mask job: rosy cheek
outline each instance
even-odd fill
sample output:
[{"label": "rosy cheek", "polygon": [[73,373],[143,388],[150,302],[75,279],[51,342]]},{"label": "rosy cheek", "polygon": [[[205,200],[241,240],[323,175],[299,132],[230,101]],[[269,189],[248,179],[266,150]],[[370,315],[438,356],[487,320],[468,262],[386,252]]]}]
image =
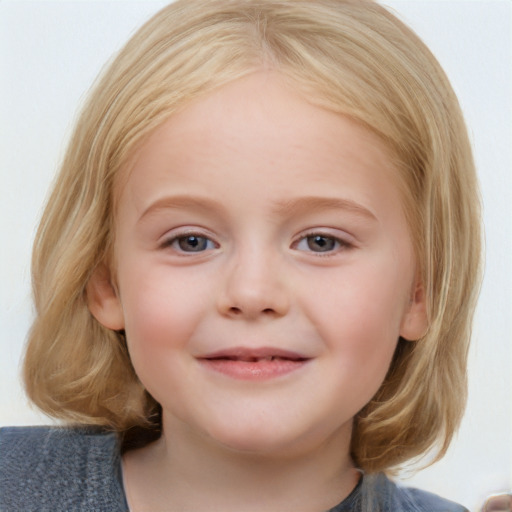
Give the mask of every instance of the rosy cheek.
[{"label": "rosy cheek", "polygon": [[146,347],[150,346],[155,349],[162,348],[170,348],[183,343],[189,339],[197,323],[202,310],[201,301],[195,294],[182,293],[179,284],[160,279],[153,280],[151,285],[147,285],[144,281],[134,279],[135,286],[131,290],[127,290],[127,301],[125,305],[126,329],[127,335],[131,340],[132,344],[140,344]]}]

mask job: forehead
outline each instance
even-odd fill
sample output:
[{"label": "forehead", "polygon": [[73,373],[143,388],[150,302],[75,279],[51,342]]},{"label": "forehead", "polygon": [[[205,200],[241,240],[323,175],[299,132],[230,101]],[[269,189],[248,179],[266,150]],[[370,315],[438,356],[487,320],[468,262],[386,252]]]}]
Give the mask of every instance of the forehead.
[{"label": "forehead", "polygon": [[264,190],[268,199],[274,202],[293,200],[300,195],[343,196],[350,193],[354,199],[371,210],[370,204],[383,202],[383,190],[392,195],[394,204],[401,204],[395,180],[396,173],[391,152],[378,136],[353,120],[314,105],[288,85],[278,73],[260,72],[232,82],[193,102],[172,116],[149,136],[125,166],[125,182],[121,192],[130,196],[128,202],[140,212],[162,194],[186,194],[192,190],[201,197],[219,193],[219,198],[236,200],[236,191],[249,187],[255,192]]}]

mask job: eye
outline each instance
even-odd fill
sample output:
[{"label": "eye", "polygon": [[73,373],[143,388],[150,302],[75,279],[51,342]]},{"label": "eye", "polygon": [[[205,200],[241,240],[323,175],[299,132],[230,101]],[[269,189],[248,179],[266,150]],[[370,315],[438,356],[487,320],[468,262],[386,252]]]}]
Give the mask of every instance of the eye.
[{"label": "eye", "polygon": [[348,247],[349,244],[335,237],[322,234],[310,234],[299,240],[295,247],[298,250],[319,253],[326,253],[336,251],[344,247]]},{"label": "eye", "polygon": [[195,253],[213,249],[217,247],[213,241],[206,237],[195,234],[188,234],[176,237],[175,237],[165,242],[165,247],[170,247],[179,252]]}]

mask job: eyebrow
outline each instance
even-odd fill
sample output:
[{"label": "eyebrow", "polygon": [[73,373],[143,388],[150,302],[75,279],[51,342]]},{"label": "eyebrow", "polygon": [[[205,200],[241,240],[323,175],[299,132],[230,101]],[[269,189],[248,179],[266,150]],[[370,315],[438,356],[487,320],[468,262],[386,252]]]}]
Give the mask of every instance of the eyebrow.
[{"label": "eyebrow", "polygon": [[187,195],[178,195],[176,196],[168,196],[157,200],[148,206],[139,217],[139,221],[148,216],[163,210],[187,208],[192,209],[197,209],[207,211],[224,210],[223,204],[205,197],[199,197]]},{"label": "eyebrow", "polygon": [[[357,202],[348,199],[333,197],[305,196],[289,200],[277,202],[273,210],[273,214],[291,216],[310,211],[335,210],[344,210],[357,215],[373,220],[377,220],[376,215],[369,209]],[[148,206],[139,217],[139,221],[148,216],[163,210],[184,208],[197,209],[207,212],[217,211],[218,212],[225,213],[225,208],[222,202],[203,197],[184,195],[162,197]]]},{"label": "eyebrow", "polygon": [[357,202],[348,199],[333,197],[306,196],[286,201],[280,201],[276,206],[276,213],[292,215],[300,213],[304,211],[339,210],[344,210],[372,220],[377,220],[376,215],[369,209]]}]

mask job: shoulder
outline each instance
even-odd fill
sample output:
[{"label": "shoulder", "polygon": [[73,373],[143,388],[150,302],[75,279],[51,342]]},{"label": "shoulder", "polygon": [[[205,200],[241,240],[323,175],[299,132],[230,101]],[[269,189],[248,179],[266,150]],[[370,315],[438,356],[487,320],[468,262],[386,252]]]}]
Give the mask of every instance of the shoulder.
[{"label": "shoulder", "polygon": [[24,427],[0,428],[0,511],[28,510],[123,510],[125,502],[121,480],[120,457],[117,436],[113,433],[108,433],[96,428]]},{"label": "shoulder", "polygon": [[379,475],[376,480],[376,485],[379,490],[379,495],[384,496],[387,501],[384,511],[390,510],[404,512],[468,512],[466,508],[452,501],[447,500],[432,493],[417,489],[400,486],[393,482],[383,475]]}]

